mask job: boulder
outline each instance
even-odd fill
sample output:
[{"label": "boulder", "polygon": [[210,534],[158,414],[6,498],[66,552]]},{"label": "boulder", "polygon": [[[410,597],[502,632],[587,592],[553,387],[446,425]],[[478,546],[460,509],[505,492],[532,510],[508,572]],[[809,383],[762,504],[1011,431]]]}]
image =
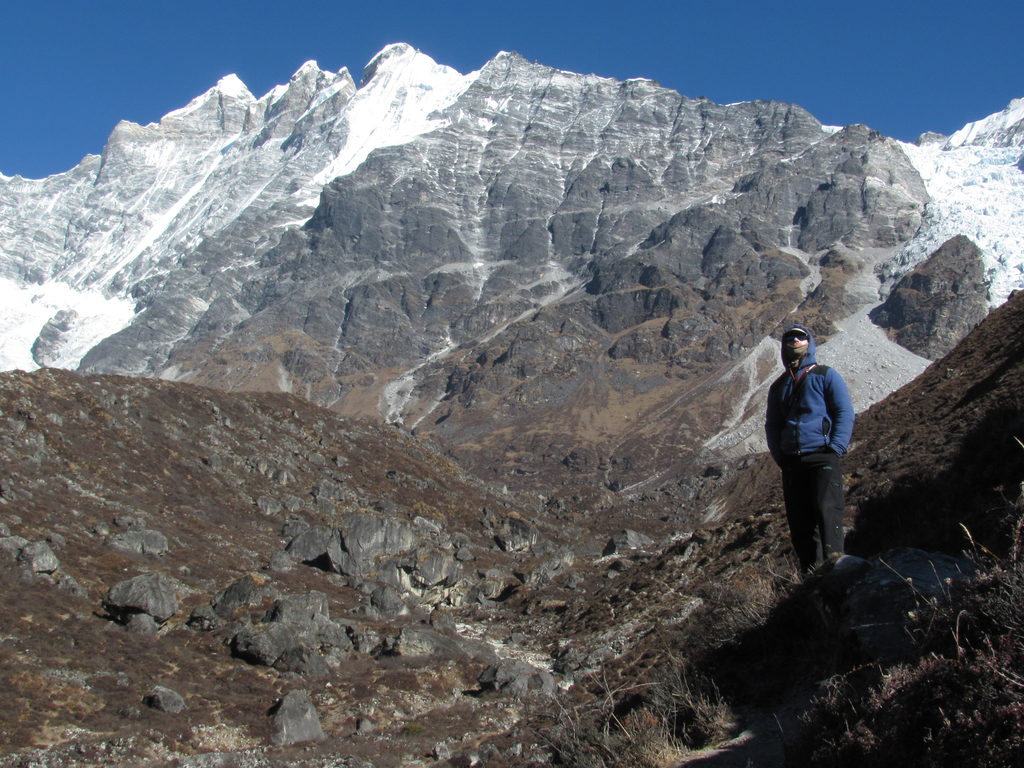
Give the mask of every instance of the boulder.
[{"label": "boulder", "polygon": [[119,623],[126,623],[135,614],[145,614],[151,617],[159,624],[166,622],[177,610],[177,599],[171,580],[162,573],[148,572],[119,583],[109,590],[103,602],[104,607]]},{"label": "boulder", "polygon": [[917,612],[937,609],[937,605],[948,601],[961,583],[974,577],[978,568],[968,560],[939,553],[930,553],[912,548],[901,548],[888,551],[868,560],[847,555],[840,558],[828,572],[824,573],[819,589],[828,603],[835,606],[839,617],[841,634],[854,643],[860,653],[870,659],[888,663],[913,657],[914,641],[908,630]]},{"label": "boulder", "polygon": [[255,664],[273,666],[285,653],[298,647],[301,643],[300,635],[293,625],[286,623],[266,623],[245,626],[234,635],[231,642],[231,650],[233,655]]},{"label": "boulder", "polygon": [[357,561],[362,563],[383,555],[393,555],[413,549],[419,543],[416,533],[409,527],[396,520],[365,514],[356,514],[348,517],[339,528],[339,533],[342,539],[344,549]]},{"label": "boulder", "polygon": [[18,562],[26,566],[34,573],[52,573],[58,570],[60,562],[46,541],[36,541],[24,545],[17,556]]},{"label": "boulder", "polygon": [[885,302],[870,313],[871,320],[886,329],[893,340],[919,355],[936,360],[950,351],[988,314],[989,308],[984,259],[981,250],[968,238],[958,235],[945,243],[925,261],[901,278],[893,288]]},{"label": "boulder", "polygon": [[271,740],[276,745],[288,745],[310,741],[323,741],[326,737],[314,705],[307,690],[292,690],[276,703],[270,713],[272,733]]},{"label": "boulder", "polygon": [[332,561],[340,559],[341,549],[341,544],[339,536],[336,530],[320,526],[316,526],[307,529],[295,536],[286,547],[288,554],[304,563],[330,570],[335,570]]},{"label": "boulder", "polygon": [[523,661],[506,659],[490,666],[481,675],[477,680],[484,688],[509,694],[518,698],[537,693],[552,696],[556,691],[555,679],[550,673],[535,667]]},{"label": "boulder", "polygon": [[173,690],[163,686],[157,685],[144,697],[143,701],[145,705],[155,710],[171,713],[178,713],[186,709],[186,704],[182,696]]},{"label": "boulder", "polygon": [[157,531],[146,529],[139,530],[133,529],[118,533],[111,537],[109,543],[111,547],[120,551],[146,555],[160,555],[166,553],[169,548],[169,542],[165,535]]}]

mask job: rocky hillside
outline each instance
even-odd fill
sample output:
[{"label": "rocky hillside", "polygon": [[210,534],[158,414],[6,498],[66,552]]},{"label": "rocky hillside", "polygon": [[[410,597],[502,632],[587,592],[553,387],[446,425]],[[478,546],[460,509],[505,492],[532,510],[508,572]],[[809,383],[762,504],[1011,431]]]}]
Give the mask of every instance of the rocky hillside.
[{"label": "rocky hillside", "polygon": [[[573,757],[565,728],[575,723],[581,734],[609,725],[608,701],[643,722],[646,690],[685,660],[727,659],[737,671],[750,664],[761,684],[721,678],[729,722],[740,730],[754,709],[789,707],[829,670],[778,647],[771,651],[772,667],[761,666],[765,651],[720,643],[785,619],[791,569],[774,470],[763,460],[720,466],[692,487],[691,501],[713,511],[714,525],[672,514],[672,498],[650,495],[521,497],[483,485],[423,441],[394,428],[346,419],[289,395],[230,394],[177,383],[46,370],[0,378],[0,439],[5,469],[0,481],[0,576],[5,594],[0,659],[8,695],[0,716],[4,765],[208,765],[210,760],[246,765],[538,765]],[[867,559],[896,545],[957,555],[973,543],[1001,556],[1009,550],[1007,512],[1024,476],[1020,437],[1024,295],[1017,295],[910,386],[861,417],[849,463],[851,550]],[[870,640],[856,635],[847,660],[862,658]],[[824,647],[851,640],[820,635]],[[730,725],[707,738],[729,738]]]},{"label": "rocky hillside", "polygon": [[[591,509],[551,509],[484,486],[426,443],[395,428],[345,419],[290,395],[233,395],[194,386],[134,378],[78,375],[53,369],[0,376],[0,444],[5,462],[0,484],[0,576],[5,594],[0,662],[9,698],[0,718],[3,764],[16,765],[34,748],[44,748],[46,765],[154,764],[195,755],[224,753],[291,763],[307,750],[290,744],[325,738],[321,753],[347,757],[350,765],[408,765],[416,758],[463,750],[520,718],[523,694],[555,692],[545,622],[563,610],[568,599],[589,593],[594,565],[606,547],[625,550],[646,538],[634,531],[623,539],[623,520]],[[283,699],[287,715],[267,717]]]}]

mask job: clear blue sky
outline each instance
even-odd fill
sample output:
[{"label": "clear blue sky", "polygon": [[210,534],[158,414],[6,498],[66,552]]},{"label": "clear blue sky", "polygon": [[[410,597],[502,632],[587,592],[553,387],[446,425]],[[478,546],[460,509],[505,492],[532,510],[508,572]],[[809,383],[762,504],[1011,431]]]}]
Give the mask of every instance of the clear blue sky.
[{"label": "clear blue sky", "polygon": [[363,65],[386,44],[403,41],[463,73],[475,70],[501,50],[515,51],[534,61],[572,71],[618,78],[647,77],[689,96],[704,96],[720,103],[762,98],[797,102],[826,124],[865,123],[888,135],[909,141],[928,129],[944,133],[1004,108],[1012,98],[1024,97],[1024,4],[1019,0],[977,0],[973,2],[878,0],[759,2],[752,0],[593,0],[585,1],[343,0],[170,0],[1,0],[0,11],[0,173],[37,178],[71,168],[87,153],[99,153],[117,121],[152,122],[208,89],[225,74],[236,73],[257,97],[286,80],[308,59],[331,71],[347,66],[358,81]]}]

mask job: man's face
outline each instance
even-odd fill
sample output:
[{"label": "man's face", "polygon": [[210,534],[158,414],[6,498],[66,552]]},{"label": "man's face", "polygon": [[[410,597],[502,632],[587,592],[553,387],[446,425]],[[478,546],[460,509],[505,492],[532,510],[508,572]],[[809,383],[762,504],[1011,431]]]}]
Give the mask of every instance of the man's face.
[{"label": "man's face", "polygon": [[807,335],[799,331],[795,331],[786,334],[783,341],[787,348],[795,354],[801,356],[806,353],[809,343],[809,339]]},{"label": "man's face", "polygon": [[785,363],[791,367],[797,367],[806,355],[808,351],[809,339],[806,333],[798,331],[792,331],[785,334],[783,338],[783,358]]}]

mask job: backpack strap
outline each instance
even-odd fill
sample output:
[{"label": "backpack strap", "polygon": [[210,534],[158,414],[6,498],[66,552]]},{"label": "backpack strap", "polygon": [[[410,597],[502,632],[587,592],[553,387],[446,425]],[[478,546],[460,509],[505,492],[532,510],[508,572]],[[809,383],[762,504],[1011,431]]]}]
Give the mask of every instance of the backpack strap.
[{"label": "backpack strap", "polygon": [[788,374],[794,383],[793,387],[789,395],[783,403],[785,412],[789,413],[797,401],[803,382],[807,375],[816,370],[818,366],[816,364],[812,364],[806,368],[797,377],[791,370],[787,370],[786,375]]}]

